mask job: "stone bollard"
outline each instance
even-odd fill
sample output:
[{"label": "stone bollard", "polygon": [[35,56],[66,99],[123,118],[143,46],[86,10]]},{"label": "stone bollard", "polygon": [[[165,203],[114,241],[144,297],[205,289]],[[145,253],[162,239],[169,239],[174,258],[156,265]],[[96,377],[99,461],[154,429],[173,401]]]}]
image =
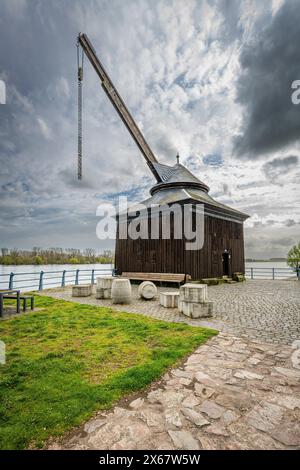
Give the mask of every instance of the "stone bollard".
[{"label": "stone bollard", "polygon": [[199,303],[200,302],[204,302],[208,300],[208,292],[207,285],[205,284],[197,284],[187,283],[180,287],[180,300],[182,301]]},{"label": "stone bollard", "polygon": [[110,276],[106,276],[108,277],[97,277],[96,298],[97,299],[110,299],[111,297],[111,293],[112,283],[115,278],[116,277]]},{"label": "stone bollard", "polygon": [[111,289],[113,280],[116,278],[112,276],[107,276],[105,277],[97,277],[97,287],[107,289]]},{"label": "stone bollard", "polygon": [[86,297],[91,295],[92,291],[92,285],[90,284],[86,285],[80,285],[72,286],[72,297]]},{"label": "stone bollard", "polygon": [[139,285],[138,290],[139,297],[144,299],[146,300],[150,300],[154,298],[156,296],[157,292],[157,288],[153,282],[149,281],[144,281]]},{"label": "stone bollard", "polygon": [[179,293],[175,292],[164,292],[160,293],[160,305],[166,308],[173,308],[178,307],[178,305]]},{"label": "stone bollard", "polygon": [[212,316],[213,310],[213,302],[211,301],[207,301],[199,303],[191,303],[183,301],[180,301],[179,306],[179,311],[185,315],[194,318],[208,317]]},{"label": "stone bollard", "polygon": [[185,315],[194,318],[208,317],[212,316],[213,310],[213,302],[208,301],[208,292],[206,284],[195,284],[189,283],[180,287],[179,311]]},{"label": "stone bollard", "polygon": [[97,285],[95,295],[96,299],[111,299],[111,289],[107,289],[99,288]]},{"label": "stone bollard", "polygon": [[129,279],[125,279],[115,278],[112,284],[112,290],[111,288],[112,298],[112,302],[115,304],[129,304],[131,301],[131,285]]}]

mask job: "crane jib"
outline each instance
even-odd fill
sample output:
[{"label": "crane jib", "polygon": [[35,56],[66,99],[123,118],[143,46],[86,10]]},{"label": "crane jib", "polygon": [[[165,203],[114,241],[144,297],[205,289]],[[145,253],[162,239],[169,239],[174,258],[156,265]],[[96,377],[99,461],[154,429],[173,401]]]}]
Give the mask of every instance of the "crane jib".
[{"label": "crane jib", "polygon": [[142,153],[148,164],[152,172],[159,182],[160,178],[153,165],[153,164],[158,162],[156,158],[132,116],[104,68],[96,54],[96,53],[88,38],[85,34],[80,34],[78,37],[78,41],[95,70],[101,81],[102,87],[116,110],[124,123],[127,129],[133,138],[136,144]]}]

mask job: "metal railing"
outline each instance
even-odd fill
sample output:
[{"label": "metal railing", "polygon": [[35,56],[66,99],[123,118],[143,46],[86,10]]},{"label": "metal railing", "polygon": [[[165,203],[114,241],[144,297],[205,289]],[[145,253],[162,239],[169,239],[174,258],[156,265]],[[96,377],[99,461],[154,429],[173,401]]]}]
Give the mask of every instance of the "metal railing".
[{"label": "metal railing", "polygon": [[4,274],[0,274],[0,289],[7,289],[41,290],[53,287],[64,287],[68,285],[78,285],[84,283],[94,284],[97,276],[104,275],[113,275],[113,268],[96,268],[94,269],[59,270],[55,271],[25,272],[13,272]]},{"label": "metal railing", "polygon": [[[268,267],[245,267],[245,274],[246,278],[251,279],[273,279],[271,280],[280,279],[284,279],[291,278],[297,276],[296,270],[292,268]],[[300,274],[298,271],[298,280]]]},{"label": "metal railing", "polygon": [[[48,271],[32,272],[13,272],[4,274],[0,274],[0,289],[10,288],[11,289],[34,290],[41,290],[53,287],[64,287],[68,285],[78,285],[84,283],[94,284],[97,276],[104,275],[113,275],[114,268],[104,268],[85,269],[67,270]],[[245,267],[245,274],[247,279],[285,279],[295,277],[297,274],[293,268],[256,267],[255,267]],[[300,271],[298,271],[298,278],[300,281]]]}]

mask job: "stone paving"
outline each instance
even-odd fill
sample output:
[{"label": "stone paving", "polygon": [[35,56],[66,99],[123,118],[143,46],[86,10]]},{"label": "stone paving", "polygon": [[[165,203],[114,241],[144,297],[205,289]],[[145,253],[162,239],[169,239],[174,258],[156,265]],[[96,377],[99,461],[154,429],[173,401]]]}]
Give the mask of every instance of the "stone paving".
[{"label": "stone paving", "polygon": [[[300,281],[255,281],[242,283],[208,287],[209,299],[214,302],[214,317],[206,320],[192,320],[180,314],[177,309],[167,309],[160,306],[157,299],[153,301],[144,301],[137,298],[137,287],[133,286],[133,303],[125,306],[113,305],[115,309],[144,315],[173,322],[185,322],[195,326],[210,326],[219,330],[219,335],[197,349],[182,366],[171,370],[158,382],[145,392],[141,392],[130,399],[124,399],[110,411],[100,413],[81,427],[59,441],[52,442],[48,449],[156,449],[160,450],[181,449],[300,449]],[[42,294],[73,301],[70,288],[46,291]],[[111,300],[97,300],[93,297],[76,298],[77,302],[112,307]]]},{"label": "stone paving", "polygon": [[169,450],[174,449],[300,449],[300,350],[284,345],[274,345],[248,340],[221,333],[196,350],[181,367],[173,368],[158,382],[145,392],[123,401],[112,410],[100,413],[83,426],[61,440],[48,445],[48,449],[108,449],[112,450],[147,449]]},{"label": "stone paving", "polygon": [[[137,286],[133,285],[133,300],[131,304],[122,306],[113,305],[113,309],[141,314],[155,318],[173,322],[184,322],[196,326],[206,326],[214,328],[220,331],[231,333],[237,336],[281,344],[292,344],[295,339],[300,339],[300,282],[283,280],[249,280],[243,283],[229,284],[208,287],[208,298],[214,302],[214,317],[206,320],[192,320],[179,313],[178,309],[167,309],[159,305],[159,295],[152,301],[138,299]],[[112,307],[111,300],[96,300],[94,296],[75,299],[71,297],[71,287],[63,289],[53,289],[43,292],[43,294],[83,303]],[[157,291],[174,291],[178,289],[160,287]]]}]

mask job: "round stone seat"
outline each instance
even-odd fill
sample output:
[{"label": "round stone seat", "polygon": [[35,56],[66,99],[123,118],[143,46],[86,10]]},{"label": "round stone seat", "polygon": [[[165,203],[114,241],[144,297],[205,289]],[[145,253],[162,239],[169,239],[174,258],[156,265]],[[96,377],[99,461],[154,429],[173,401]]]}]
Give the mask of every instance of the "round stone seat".
[{"label": "round stone seat", "polygon": [[139,285],[138,290],[139,297],[144,299],[146,300],[150,300],[154,298],[157,294],[157,288],[153,282],[149,281],[144,281]]}]

